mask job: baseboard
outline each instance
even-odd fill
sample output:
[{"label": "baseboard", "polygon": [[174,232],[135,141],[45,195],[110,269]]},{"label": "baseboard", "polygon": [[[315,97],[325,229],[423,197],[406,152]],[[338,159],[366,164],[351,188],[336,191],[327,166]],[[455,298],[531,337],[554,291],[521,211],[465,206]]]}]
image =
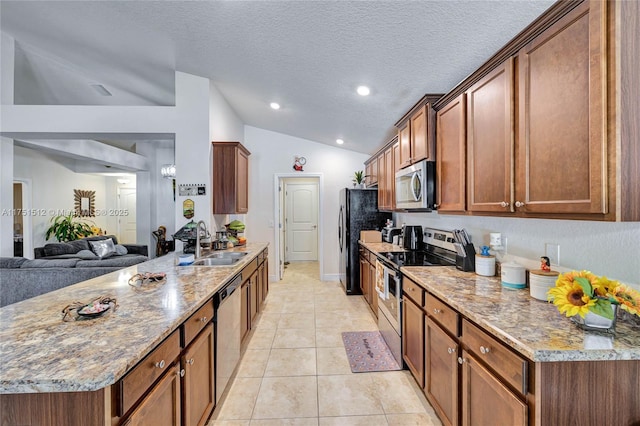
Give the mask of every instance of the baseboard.
[{"label": "baseboard", "polygon": [[339,274],[323,274],[321,278],[322,281],[339,281]]}]

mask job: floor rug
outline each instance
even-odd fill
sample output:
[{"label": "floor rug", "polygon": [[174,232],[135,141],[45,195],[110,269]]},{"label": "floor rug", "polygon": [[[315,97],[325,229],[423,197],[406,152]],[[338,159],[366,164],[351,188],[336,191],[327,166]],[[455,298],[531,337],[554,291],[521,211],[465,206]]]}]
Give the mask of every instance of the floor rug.
[{"label": "floor rug", "polygon": [[352,372],[356,373],[361,372],[388,371],[402,370],[396,361],[381,334],[377,331],[371,332],[342,332],[342,338]]}]

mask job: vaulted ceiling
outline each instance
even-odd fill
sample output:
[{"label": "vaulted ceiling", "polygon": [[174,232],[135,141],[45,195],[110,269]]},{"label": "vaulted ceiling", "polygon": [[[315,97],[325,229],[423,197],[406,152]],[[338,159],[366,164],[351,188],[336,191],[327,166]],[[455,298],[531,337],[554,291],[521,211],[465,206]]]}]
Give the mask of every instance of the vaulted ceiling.
[{"label": "vaulted ceiling", "polygon": [[[552,0],[481,1],[477,0],[361,1],[4,1],[0,2],[0,29],[16,39],[15,103],[49,104],[174,105],[174,69],[211,79],[246,124],[335,146],[337,137],[345,140],[343,148],[370,154],[394,134],[393,124],[426,93],[446,93],[475,69],[552,4]],[[369,85],[372,94],[364,98],[355,93],[358,85]],[[92,85],[102,85],[114,96],[100,96]],[[269,108],[269,102],[279,102],[281,109],[276,111]]]}]

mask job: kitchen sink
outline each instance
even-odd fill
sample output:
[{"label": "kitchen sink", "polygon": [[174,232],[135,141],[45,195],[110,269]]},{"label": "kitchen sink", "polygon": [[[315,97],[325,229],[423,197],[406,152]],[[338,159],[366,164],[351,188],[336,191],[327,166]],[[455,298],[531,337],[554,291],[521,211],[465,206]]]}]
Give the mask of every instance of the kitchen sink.
[{"label": "kitchen sink", "polygon": [[247,255],[247,252],[216,252],[199,259],[195,261],[192,265],[197,266],[226,266],[233,265]]}]

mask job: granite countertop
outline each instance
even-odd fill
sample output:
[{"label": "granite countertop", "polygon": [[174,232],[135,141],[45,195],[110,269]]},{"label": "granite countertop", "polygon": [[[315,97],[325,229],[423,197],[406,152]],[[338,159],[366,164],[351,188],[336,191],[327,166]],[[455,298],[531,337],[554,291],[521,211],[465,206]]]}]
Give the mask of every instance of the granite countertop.
[{"label": "granite countertop", "polygon": [[[268,245],[267,243],[249,243],[228,251],[245,251],[250,253],[232,266],[205,267],[199,266],[176,266],[178,254],[173,253],[27,300],[0,308],[0,393],[17,393],[91,391],[101,389],[116,382],[211,297],[223,285],[236,275]],[[88,302],[98,297],[106,295],[117,298],[118,309],[95,319],[66,322],[62,321],[62,309],[74,301]],[[150,284],[137,288],[128,285],[129,277],[141,272],[165,272],[168,276],[164,283]]]},{"label": "granite countertop", "polygon": [[[532,298],[529,293],[529,289],[514,290],[503,288],[498,277],[483,277],[471,272],[463,272],[448,266],[434,266],[430,267],[402,267],[401,272],[497,338],[529,359],[536,362],[614,360],[640,360],[640,327],[620,320],[617,322],[615,334],[585,331],[581,329],[557,310],[553,304]],[[385,243],[360,243],[373,252],[392,251],[404,251],[401,247]]]}]

